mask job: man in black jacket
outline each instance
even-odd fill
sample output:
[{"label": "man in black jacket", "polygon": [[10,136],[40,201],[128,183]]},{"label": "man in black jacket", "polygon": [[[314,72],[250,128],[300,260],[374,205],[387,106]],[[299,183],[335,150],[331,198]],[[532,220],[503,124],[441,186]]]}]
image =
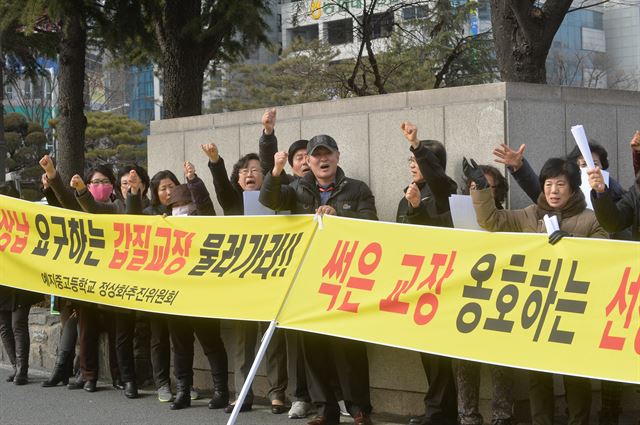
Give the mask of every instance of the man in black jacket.
[{"label": "man in black jacket", "polygon": [[[420,141],[417,136],[417,127],[409,122],[403,122],[400,127],[410,146],[410,170],[413,178],[398,206],[396,222],[445,227],[453,227],[449,204],[449,196],[457,192],[457,184],[446,173],[446,151],[440,142],[432,140]],[[425,407],[425,414],[411,419],[410,425],[455,425],[457,417],[456,389],[452,369],[451,358],[423,353],[421,359],[429,387],[424,399]]]},{"label": "man in black jacket", "polygon": [[[346,177],[342,170],[338,165],[340,155],[337,144],[334,139],[326,135],[312,137],[307,147],[308,151],[307,162],[311,171],[288,185],[284,185],[282,172],[288,157],[288,152],[279,152],[275,155],[274,168],[266,177],[260,193],[260,202],[273,210],[289,210],[295,214],[326,214],[365,219],[377,220],[374,196],[364,182]],[[332,377],[336,374],[340,376],[340,385],[346,406],[357,425],[371,425],[370,415],[371,411],[367,352],[364,342],[335,338],[306,332],[301,339],[307,368],[310,397],[318,409],[318,415],[308,425],[334,425],[339,423],[339,409],[336,396],[332,387]]]}]

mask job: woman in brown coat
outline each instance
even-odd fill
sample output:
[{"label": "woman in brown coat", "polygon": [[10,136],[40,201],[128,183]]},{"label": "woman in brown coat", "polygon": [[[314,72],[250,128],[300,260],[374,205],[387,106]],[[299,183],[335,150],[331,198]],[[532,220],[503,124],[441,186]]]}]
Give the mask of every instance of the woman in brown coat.
[{"label": "woman in brown coat", "polygon": [[[579,169],[575,162],[553,157],[545,163],[539,175],[540,184],[543,189],[536,204],[517,210],[500,210],[496,208],[492,193],[481,171],[465,162],[463,167],[468,179],[473,181],[470,192],[479,225],[490,231],[500,231],[538,233],[546,233],[543,218],[545,214],[557,217],[560,229],[550,236],[550,242],[555,243],[563,236],[568,235],[580,237],[608,238],[608,234],[600,225],[593,211],[586,209],[586,202],[580,188],[581,179]],[[529,392],[533,425],[549,425],[553,424],[554,410],[553,379],[551,374],[539,372],[529,372]],[[563,376],[569,414],[569,425],[588,425],[591,405],[591,387],[589,379],[567,376]]]}]

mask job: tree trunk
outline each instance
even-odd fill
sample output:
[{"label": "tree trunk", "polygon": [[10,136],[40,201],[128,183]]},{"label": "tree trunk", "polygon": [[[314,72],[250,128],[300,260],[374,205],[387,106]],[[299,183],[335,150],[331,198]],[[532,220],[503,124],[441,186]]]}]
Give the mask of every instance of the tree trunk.
[{"label": "tree trunk", "polygon": [[163,75],[163,95],[164,119],[201,115],[202,111],[202,100],[204,73],[207,64],[198,48],[176,44],[176,48],[168,48],[163,61],[162,71]]},{"label": "tree trunk", "polygon": [[4,136],[4,56],[2,48],[2,33],[0,30],[0,101],[0,183],[5,183],[6,165],[6,161],[7,149],[6,142]]},{"label": "tree trunk", "polygon": [[85,131],[87,122],[84,113],[84,90],[86,45],[87,37],[84,19],[80,11],[70,11],[64,22],[60,41],[58,45],[59,61],[58,90],[59,122],[57,126],[58,151],[57,156],[57,168],[65,182],[74,174],[84,175],[84,153]]},{"label": "tree trunk", "polygon": [[522,27],[518,21],[510,4],[510,0],[492,0],[491,8],[493,35],[497,58],[502,80],[506,82],[522,82],[546,84],[546,60],[553,36],[557,30],[542,23],[538,25],[532,24],[529,33],[535,35],[527,37]]}]

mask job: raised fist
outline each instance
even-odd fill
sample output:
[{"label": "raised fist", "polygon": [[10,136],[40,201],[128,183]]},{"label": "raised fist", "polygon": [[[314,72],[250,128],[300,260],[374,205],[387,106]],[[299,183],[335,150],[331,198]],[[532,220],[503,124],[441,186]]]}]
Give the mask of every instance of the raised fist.
[{"label": "raised fist", "polygon": [[55,177],[56,175],[56,170],[53,164],[53,162],[49,155],[47,154],[42,157],[39,162],[40,165],[45,172],[48,178],[51,179]]},{"label": "raised fist", "polygon": [[213,143],[208,143],[210,144],[206,144],[200,145],[200,146],[203,151],[207,156],[212,163],[214,163],[218,162],[219,158],[219,154],[217,146]]},{"label": "raised fist", "polygon": [[76,174],[71,178],[70,185],[73,188],[79,193],[84,190],[86,186],[83,180],[80,176]]},{"label": "raised fist", "polygon": [[637,131],[636,131],[633,137],[630,142],[630,145],[633,150],[637,152],[640,152],[640,130],[639,130]]},{"label": "raised fist", "polygon": [[264,113],[261,120],[264,128],[264,133],[268,135],[272,134],[275,126],[276,118],[276,108],[268,108]]},{"label": "raised fist", "polygon": [[417,136],[417,127],[413,124],[407,121],[402,122],[400,127],[402,131],[404,136],[409,142],[413,147],[417,147],[419,143]]},{"label": "raised fist", "polygon": [[587,169],[588,180],[590,185],[592,189],[599,193],[605,192],[605,186],[604,179],[601,172],[600,167],[595,167],[595,169]]},{"label": "raised fist", "polygon": [[280,151],[282,152],[276,152],[274,155],[274,166],[272,171],[272,175],[274,176],[278,176],[283,170],[287,162],[288,157],[288,153],[284,151]]},{"label": "raised fist", "polygon": [[192,181],[195,177],[195,168],[193,164],[188,161],[184,161],[184,173],[187,179]]},{"label": "raised fist", "polygon": [[421,201],[420,197],[421,195],[420,191],[416,183],[412,182],[408,187],[405,194],[405,197],[410,204],[413,208],[417,208],[419,205]]},{"label": "raised fist", "polygon": [[141,188],[141,183],[142,183],[140,178],[135,170],[130,170],[128,177],[128,183],[132,194],[137,194],[138,192]]}]

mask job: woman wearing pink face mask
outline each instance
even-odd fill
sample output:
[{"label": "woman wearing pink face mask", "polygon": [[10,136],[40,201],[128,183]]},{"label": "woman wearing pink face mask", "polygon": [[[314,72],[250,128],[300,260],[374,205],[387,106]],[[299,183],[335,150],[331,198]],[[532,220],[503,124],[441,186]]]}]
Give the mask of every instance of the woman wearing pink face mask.
[{"label": "woman wearing pink face mask", "polygon": [[[80,205],[86,212],[99,213],[125,213],[125,203],[119,198],[117,203],[113,202],[116,198],[113,191],[115,184],[115,177],[110,167],[99,165],[88,172],[85,177],[88,184],[87,186],[79,175],[73,175],[70,184],[75,190],[75,195]],[[124,393],[127,398],[138,398],[133,350],[133,340],[135,325],[135,315],[132,310],[109,307],[106,311],[112,314],[115,322],[116,354],[120,371],[120,376],[124,384]],[[81,332],[80,338],[88,340],[87,348],[96,346],[99,334],[98,318],[101,312],[94,309],[82,309],[80,316],[81,330],[84,324],[85,332]],[[82,368],[83,378],[85,382],[84,389],[91,392],[95,390],[98,373],[98,353],[90,352],[80,358],[85,360]]]}]

